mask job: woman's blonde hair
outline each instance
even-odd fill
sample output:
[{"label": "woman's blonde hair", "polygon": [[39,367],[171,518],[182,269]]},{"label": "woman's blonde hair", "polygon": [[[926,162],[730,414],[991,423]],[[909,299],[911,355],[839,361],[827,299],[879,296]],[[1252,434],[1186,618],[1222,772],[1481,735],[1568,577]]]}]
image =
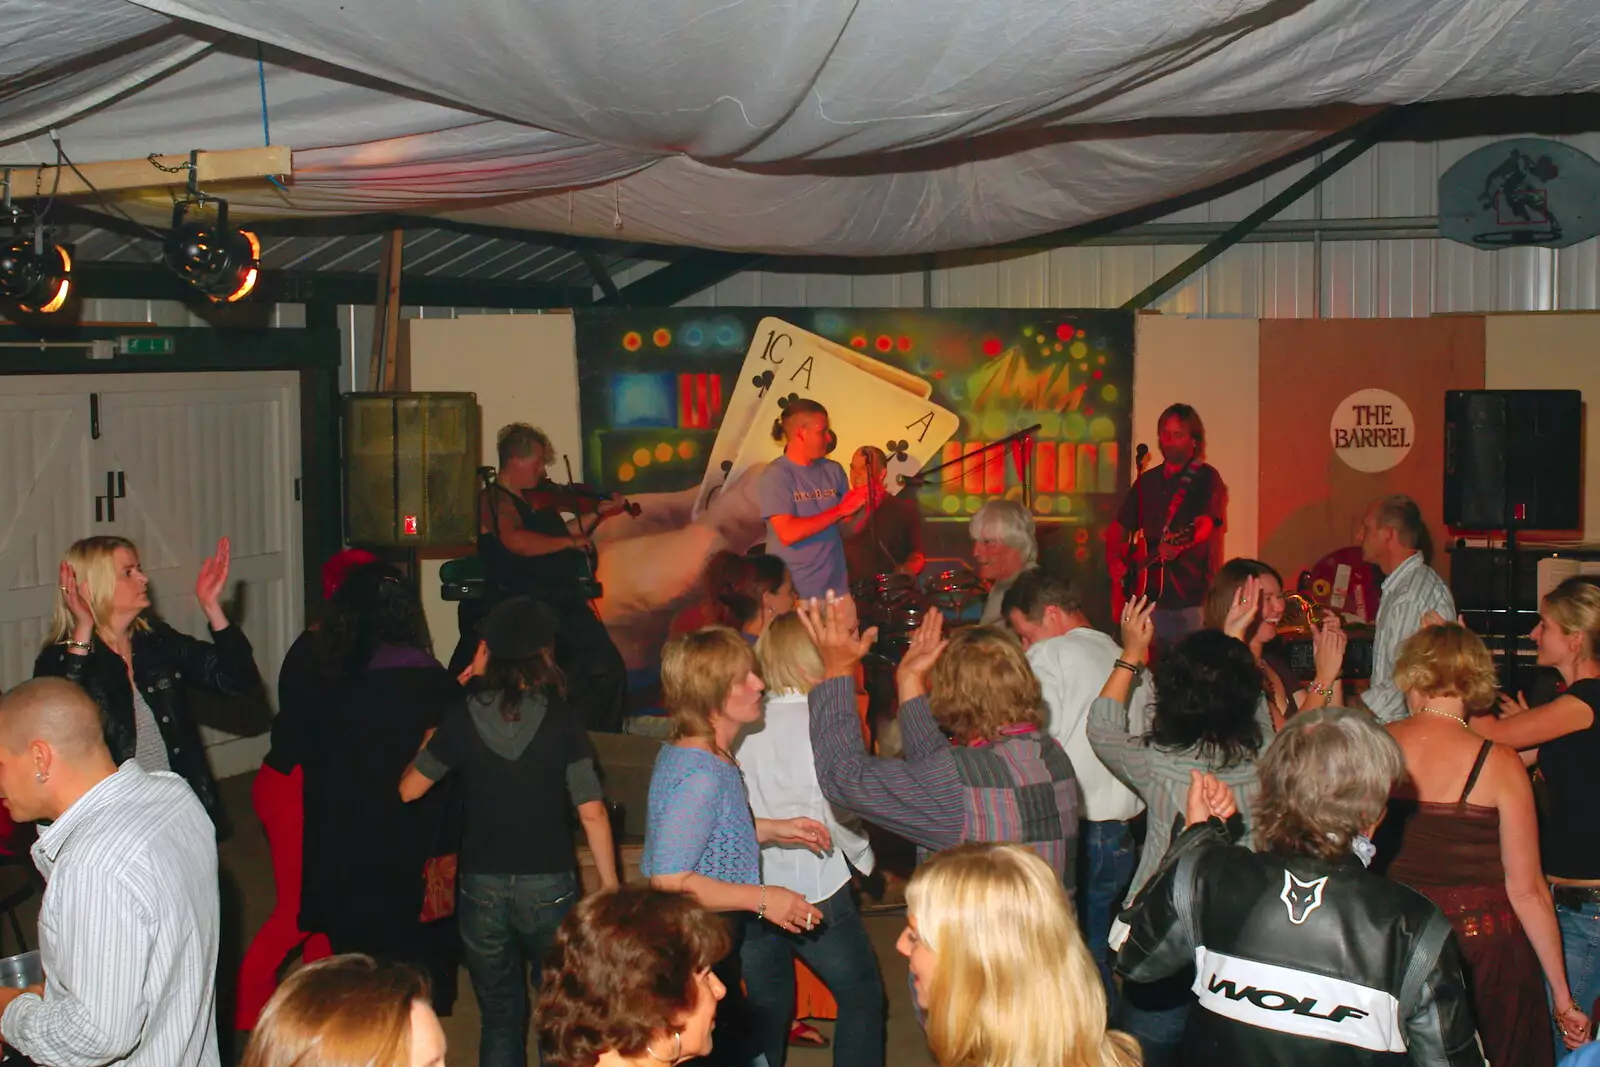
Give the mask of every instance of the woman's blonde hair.
[{"label": "woman's blonde hair", "polygon": [[401,965],[381,964],[366,955],[342,955],[325,958],[301,967],[284,980],[265,1007],[245,1051],[240,1067],[409,1067],[411,1058],[411,1015],[413,1002],[430,1000],[427,982],[419,973]]},{"label": "woman's blonde hair", "polygon": [[1587,658],[1595,658],[1600,646],[1600,584],[1591,578],[1575,577],[1563,581],[1545,597],[1542,606],[1553,622],[1568,634],[1576,633],[1582,636],[1581,652]]},{"label": "woman's blonde hair", "polygon": [[822,679],[824,671],[821,655],[797,614],[790,612],[771,621],[758,638],[754,646],[763,679],[771,690],[795,690],[806,694]]},{"label": "woman's blonde hair", "polygon": [[742,635],[729,627],[713,626],[682,635],[668,642],[661,655],[661,679],[664,705],[671,718],[673,740],[696,738],[709,740],[713,737],[712,716],[721,710],[734,686],[759,669],[755,653]]},{"label": "woman's blonde hair", "polygon": [[[132,541],[118,536],[100,535],[82,539],[72,544],[63,557],[71,567],[86,598],[97,628],[110,628],[112,604],[117,579],[114,556],[117,549],[124,549],[138,556],[138,549]],[[67,605],[64,592],[58,589],[52,620],[52,633],[45,644],[54,644],[70,639],[75,627],[75,620]],[[149,627],[142,615],[134,620],[133,629],[143,630]]]},{"label": "woman's blonde hair", "polygon": [[1126,1035],[1106,1030],[1107,1003],[1100,977],[1074,920],[1071,903],[1056,873],[1035,853],[1017,844],[971,844],[940,852],[916,871],[907,888],[907,909],[917,924],[917,935],[937,958],[927,989],[929,1046],[939,1064],[955,1067],[1138,1067],[1137,1044]]},{"label": "woman's blonde hair", "polygon": [[965,628],[955,633],[929,673],[929,705],[938,723],[960,743],[995,740],[1004,726],[1018,725],[1044,726],[1042,690],[1017,640],[1009,631],[996,627],[984,626]]},{"label": "woman's blonde hair", "polygon": [[1459,697],[1469,712],[1491,707],[1496,699],[1498,680],[1490,653],[1479,636],[1456,622],[1421,628],[1404,641],[1399,648],[1393,679],[1400,691],[1415,690],[1428,696]]}]

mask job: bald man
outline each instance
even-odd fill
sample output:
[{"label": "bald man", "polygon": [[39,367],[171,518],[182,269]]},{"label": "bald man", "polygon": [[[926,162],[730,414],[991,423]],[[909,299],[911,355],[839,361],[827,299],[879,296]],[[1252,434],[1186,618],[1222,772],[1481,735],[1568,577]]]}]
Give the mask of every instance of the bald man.
[{"label": "bald man", "polygon": [[45,985],[27,990],[0,989],[0,1040],[38,1063],[61,1067],[96,1067],[113,1062],[126,1067],[213,1067],[220,1064],[214,1020],[219,914],[216,847],[212,823],[186,781],[170,772],[148,773],[131,759],[118,768],[105,744],[98,707],[80,687],[64,679],[49,677],[23,683],[0,699],[0,794],[14,821],[48,821],[30,852],[47,883],[38,923]]}]

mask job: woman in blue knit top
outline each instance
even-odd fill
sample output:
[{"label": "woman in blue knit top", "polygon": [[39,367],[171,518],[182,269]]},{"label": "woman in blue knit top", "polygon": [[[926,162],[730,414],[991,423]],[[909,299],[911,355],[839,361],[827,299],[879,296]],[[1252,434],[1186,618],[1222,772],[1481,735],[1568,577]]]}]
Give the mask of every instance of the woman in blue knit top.
[{"label": "woman in blue knit top", "polygon": [[661,749],[652,772],[641,871],[658,888],[686,893],[726,920],[733,943],[729,952],[713,969],[729,991],[717,1012],[717,1044],[708,1062],[748,1065],[758,1053],[758,1030],[751,1013],[765,1010],[787,1012],[792,1005],[751,1005],[741,995],[740,946],[747,923],[766,920],[791,933],[814,929],[822,914],[798,892],[761,883],[759,857],[762,844],[791,845],[822,853],[833,846],[826,826],[813,818],[757,819],[752,816],[743,780],[729,749],[741,728],[760,719],[763,687],[752,648],[742,636],[727,627],[710,627],[673,639],[662,652],[663,701],[673,723],[673,740]]}]

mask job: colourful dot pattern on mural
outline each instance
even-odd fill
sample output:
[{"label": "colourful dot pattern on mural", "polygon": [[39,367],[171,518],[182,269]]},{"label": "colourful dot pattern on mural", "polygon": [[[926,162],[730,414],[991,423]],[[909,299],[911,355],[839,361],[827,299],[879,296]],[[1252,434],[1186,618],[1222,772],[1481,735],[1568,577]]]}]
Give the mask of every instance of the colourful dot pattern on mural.
[{"label": "colourful dot pattern on mural", "polygon": [[[871,358],[911,371],[930,383],[933,400],[960,415],[960,429],[924,466],[953,461],[917,494],[929,516],[962,520],[993,498],[1023,499],[1017,456],[1009,446],[978,456],[981,447],[1037,424],[1028,458],[1028,494],[1038,518],[1084,527],[1105,519],[1127,485],[1132,344],[1126,321],[1109,314],[996,311],[940,312],[799,308],[775,314]],[[691,484],[679,471],[698,471],[720,428],[726,395],[737,388],[737,371],[761,311],[672,311],[616,315],[609,342],[627,355],[606,370],[613,384],[611,418],[585,419],[602,458],[591,474],[647,490],[677,491]],[[1086,542],[1073,549],[1082,558]]]}]

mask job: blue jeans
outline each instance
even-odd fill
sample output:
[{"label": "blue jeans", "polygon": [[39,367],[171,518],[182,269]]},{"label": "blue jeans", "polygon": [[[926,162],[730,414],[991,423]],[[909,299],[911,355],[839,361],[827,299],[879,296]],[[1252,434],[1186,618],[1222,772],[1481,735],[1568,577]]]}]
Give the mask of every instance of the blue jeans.
[{"label": "blue jeans", "polygon": [[1172,976],[1150,983],[1124,982],[1122,994],[1113,1017],[1113,1027],[1126,1032],[1137,1039],[1141,1048],[1144,1067],[1173,1067],[1179,1060],[1182,1041],[1189,1013],[1196,1000],[1191,990],[1196,971],[1190,966]]},{"label": "blue jeans", "polygon": [[[1586,1013],[1591,1011],[1596,998],[1600,996],[1600,903],[1588,902],[1577,908],[1557,904],[1555,909],[1560,930],[1569,987],[1574,1002]],[[1569,1054],[1558,1028],[1552,1025],[1557,1062]]]},{"label": "blue jeans", "polygon": [[550,874],[501,875],[461,873],[459,881],[458,922],[467,966],[482,1017],[479,1067],[525,1067],[528,1015],[526,964],[532,964],[536,976],[558,927],[578,898],[579,884],[575,871]]},{"label": "blue jeans", "polygon": [[1080,884],[1076,896],[1080,927],[1088,949],[1098,968],[1106,992],[1108,1009],[1115,1009],[1116,992],[1112,977],[1108,939],[1110,926],[1130,885],[1137,864],[1137,851],[1128,822],[1112,821],[1083,821],[1080,826]]},{"label": "blue jeans", "polygon": [[750,1003],[759,1018],[760,1046],[770,1067],[783,1067],[795,1005],[794,957],[798,955],[828,987],[839,1007],[832,1052],[835,1067],[882,1067],[885,1061],[885,994],[875,955],[848,884],[816,906],[824,918],[815,931],[792,935],[767,921],[750,925],[742,949],[743,973]]}]

